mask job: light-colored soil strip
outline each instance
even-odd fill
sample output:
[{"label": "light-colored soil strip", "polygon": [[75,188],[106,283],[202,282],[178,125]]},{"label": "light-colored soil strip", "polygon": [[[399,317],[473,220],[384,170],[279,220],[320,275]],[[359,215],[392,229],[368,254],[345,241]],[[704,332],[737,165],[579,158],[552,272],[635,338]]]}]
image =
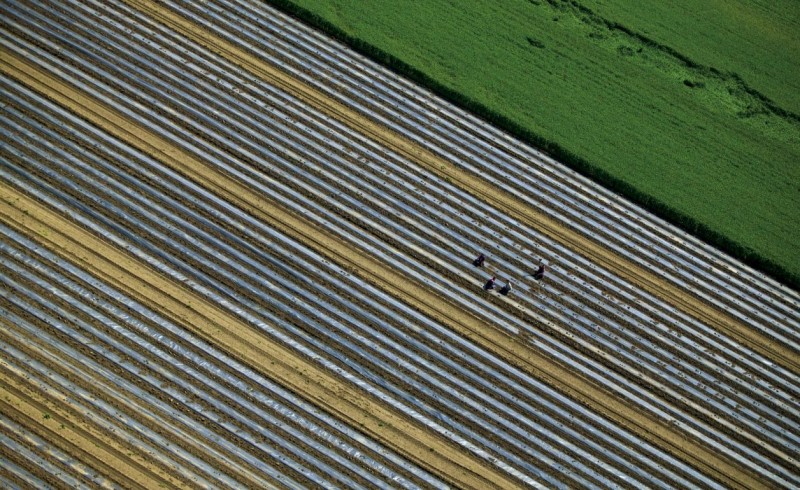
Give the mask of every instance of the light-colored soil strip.
[{"label": "light-colored soil strip", "polygon": [[458,488],[491,488],[494,484],[506,489],[522,488],[518,483],[496,469],[372,398],[355,386],[346,383],[303,358],[299,354],[269,338],[251,326],[168,278],[154,271],[146,264],[128,255],[91,234],[4,183],[0,183],[0,218],[10,226],[104,281],[112,284],[156,311],[270,378],[294,391],[353,427],[363,430]]},{"label": "light-colored soil strip", "polygon": [[[85,464],[126,488],[135,488],[186,487],[159,468],[151,464],[132,448],[125,445],[88,421],[76,409],[70,408],[68,397],[61,399],[52,399],[28,383],[21,374],[8,371],[5,365],[0,364],[0,407],[6,415],[11,416],[47,441],[79,459]],[[6,319],[0,318],[0,328],[6,328]]]},{"label": "light-colored soil strip", "polygon": [[[319,231],[317,226],[271,202],[249,188],[211,168],[191,155],[68,85],[33,67],[11,54],[0,51],[0,69],[141,150],[158,159],[284,233],[306,244],[327,258],[411,305],[536,377],[545,381],[650,442],[733,488],[761,488],[764,484],[739,465],[652,415],[638,410],[560,364],[494,327],[485,324],[364,252]],[[451,457],[458,461],[458,455],[451,447],[428,435],[411,435],[420,431],[394,413],[355,392],[335,378],[298,358],[295,354],[259,335],[236,319],[176,284],[147,270],[143,264],[129,258],[110,246],[88,235],[77,242],[94,245],[74,251],[70,256],[97,256],[90,251],[98,251],[112,263],[100,258],[80,262],[81,266],[104,276],[126,264],[125,269],[143,278],[129,278],[118,272],[108,278],[117,284],[141,284],[130,290],[132,294],[147,296],[149,303],[216,344],[221,344],[234,356],[252,353],[247,359],[252,364],[269,368],[282,382],[332,410],[358,426],[364,416],[371,433],[438,474],[445,470],[446,480],[454,478],[442,464],[452,467]],[[86,233],[7,186],[1,186],[4,213],[15,213],[24,223],[26,215],[17,208],[20,202],[46,219],[47,226],[67,230],[66,235],[76,238]],[[477,473],[486,469],[476,462],[461,461]],[[281,370],[262,362],[265,358],[274,360]],[[339,392],[355,403],[335,400]],[[420,441],[434,452],[420,451]],[[446,461],[437,461],[440,453],[449,455]],[[53,250],[74,242],[67,239]],[[406,432],[398,427],[414,428],[415,432]],[[298,371],[310,373],[306,379]],[[412,438],[398,437],[398,432]],[[34,225],[27,233],[37,231]]]},{"label": "light-colored soil strip", "polygon": [[472,174],[458,168],[450,162],[434,154],[399,134],[328,97],[273,65],[253,55],[150,0],[122,0],[133,8],[147,14],[199,44],[268,82],[283,89],[317,109],[415,162],[432,172],[491,204],[502,209],[510,215],[545,233],[551,238],[652,294],[665,300],[695,318],[726,333],[755,351],[796,373],[800,373],[800,354],[780,343],[754,330],[732,316],[699,299],[695,296],[619,255],[601,243],[595,242],[552,219],[511,195],[486,183]]},{"label": "light-colored soil strip", "polygon": [[[84,392],[94,400],[102,400],[114,406],[116,416],[135,421],[147,430],[162,426],[156,416],[174,417],[174,414],[167,414],[157,408],[150,413],[145,410],[139,411],[130,401],[139,399],[137,394],[119,386],[114,389],[107,380],[95,379],[87,380],[76,374],[91,372],[75,358],[64,352],[59,353],[57,364],[53,364],[54,360],[40,353],[58,348],[35,337],[12,326],[4,331],[0,331],[0,338],[10,342],[14,339],[24,344],[24,349],[33,357],[39,357],[50,368],[69,378],[70,387]],[[244,486],[252,488],[263,486],[263,479],[252,470],[252,466],[243,465],[227,453],[225,458],[210,460],[206,455],[205,459],[209,468],[204,468],[200,464],[200,471],[215,472],[231,475]],[[169,438],[169,443],[179,447],[194,446],[204,448],[194,453],[206,454],[206,447],[214,443],[207,438],[191,433],[191,426],[186,433],[180,435],[172,434]],[[201,487],[202,485],[175,471],[173,459],[168,456],[157,461],[161,466],[162,477],[173,478],[169,475],[180,475],[183,479],[183,483],[173,485],[188,487]],[[111,424],[118,424],[117,419],[110,419]],[[110,387],[112,391],[107,391],[103,386]],[[109,428],[100,429],[107,433]],[[225,449],[218,448],[222,453]],[[132,448],[137,447],[127,443]],[[0,298],[0,307],[3,304]]]}]

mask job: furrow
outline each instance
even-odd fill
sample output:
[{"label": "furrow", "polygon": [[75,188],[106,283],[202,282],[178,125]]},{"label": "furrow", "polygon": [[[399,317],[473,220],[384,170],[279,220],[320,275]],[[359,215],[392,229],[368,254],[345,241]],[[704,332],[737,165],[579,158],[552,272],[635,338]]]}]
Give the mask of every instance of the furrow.
[{"label": "furrow", "polygon": [[[679,399],[681,399],[681,395],[672,395],[675,396]],[[714,416],[709,415],[709,419],[710,418]]]}]

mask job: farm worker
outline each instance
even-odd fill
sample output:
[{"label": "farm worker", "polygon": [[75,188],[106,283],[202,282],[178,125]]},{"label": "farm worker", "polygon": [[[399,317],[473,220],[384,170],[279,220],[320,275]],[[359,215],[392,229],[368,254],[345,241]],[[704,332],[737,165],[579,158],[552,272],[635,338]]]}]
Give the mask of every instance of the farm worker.
[{"label": "farm worker", "polygon": [[495,283],[496,277],[495,277],[490,278],[484,286],[485,291],[486,290],[490,290],[495,288]]},{"label": "farm worker", "polygon": [[507,282],[499,291],[501,294],[506,295],[512,290],[512,287],[510,279]]},{"label": "farm worker", "polygon": [[546,269],[546,268],[545,264],[540,261],[540,263],[539,267],[535,273],[534,272],[533,277],[537,280],[541,280],[544,276]]},{"label": "farm worker", "polygon": [[485,259],[485,258],[484,254],[481,253],[473,262],[473,264],[477,267],[483,267]]}]

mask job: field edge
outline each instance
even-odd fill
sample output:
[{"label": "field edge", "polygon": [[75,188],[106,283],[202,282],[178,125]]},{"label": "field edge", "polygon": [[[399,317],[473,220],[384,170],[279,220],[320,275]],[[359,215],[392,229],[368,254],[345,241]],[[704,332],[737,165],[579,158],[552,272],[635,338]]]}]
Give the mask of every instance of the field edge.
[{"label": "field edge", "polygon": [[705,243],[727,254],[793,290],[800,291],[800,274],[793,272],[788,268],[766,257],[749,247],[713,229],[708,225],[646,193],[568,150],[555,141],[549,140],[505,116],[433,79],[425,73],[377,47],[347,33],[336,25],[289,0],[260,0],[288,15],[341,42],[355,51],[397,74],[429,90],[434,94],[533,147],[576,172],[639,206]]}]

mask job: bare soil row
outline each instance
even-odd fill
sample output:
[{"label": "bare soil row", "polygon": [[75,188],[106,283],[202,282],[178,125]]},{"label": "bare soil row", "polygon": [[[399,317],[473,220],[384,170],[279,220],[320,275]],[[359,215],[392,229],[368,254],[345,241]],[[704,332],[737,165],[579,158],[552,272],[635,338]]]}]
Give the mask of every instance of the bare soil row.
[{"label": "bare soil row", "polygon": [[[132,76],[130,86],[111,81],[108,100],[98,96],[104,89],[79,85],[4,48],[2,65],[6,80],[16,80],[63,108],[56,112],[35,97],[20,94],[4,119],[15,140],[3,149],[2,220],[9,245],[18,234],[59,257],[50,265],[76,267],[86,273],[71,289],[43,287],[56,275],[7,246],[0,257],[6,269],[2,309],[20,321],[1,341],[64,377],[61,387],[73,386],[169,443],[151,455],[136,449],[136,435],[103,434],[103,427],[121,423],[93,408],[96,420],[58,402],[77,395],[68,391],[37,398],[30,392],[45,382],[40,371],[29,379],[4,364],[6,402],[16,427],[48,440],[104,477],[126,486],[279,485],[368,487],[380,480],[382,485],[483,487],[501,481],[503,486],[759,486],[763,480],[724,451],[742,447],[782,469],[769,478],[790,479],[797,446],[791,436],[782,436],[797,419],[797,407],[784,385],[797,375],[795,354],[750,326],[582,234],[582,229],[559,221],[388,127],[373,121],[157,4],[136,1],[129,4],[182,33],[180,50],[204,45],[244,70],[246,75],[218,72],[219,61],[207,65],[212,77],[247,76],[301,99],[302,111],[266,106],[271,116],[217,111],[212,102],[194,110],[232,128],[246,141],[255,127],[266,135],[257,150],[220,136],[223,130],[186,116],[187,88],[178,84],[170,97]],[[479,246],[494,250],[487,272],[523,271],[531,265],[530,247],[558,256],[554,280],[535,286],[521,284],[510,298],[480,292],[485,272],[472,269],[468,262]],[[688,351],[687,343],[675,348],[657,331],[636,334],[644,342],[626,355],[628,332],[642,329],[637,316],[662,315],[651,327],[674,320],[717,330],[731,350]],[[293,393],[295,414],[311,419],[316,410],[342,426],[335,439],[274,410],[272,403],[250,395],[264,386],[200,346],[204,344]],[[736,410],[712,416],[699,402],[697,382],[669,385],[676,369],[679,377],[719,378],[734,387],[713,395],[753,409],[772,434],[762,439],[736,420]],[[582,291],[602,307],[590,321],[620,325],[618,344],[589,341],[578,328]],[[163,358],[111,326],[107,303],[128,312],[112,318],[124,325],[145,325],[161,338],[152,349],[173,353]],[[752,358],[773,360],[790,379],[776,380],[775,397],[762,387],[769,374],[743,375],[738,351]],[[61,67],[88,74],[80,59],[128,61],[100,36],[89,44],[97,53],[61,57]],[[71,439],[40,425],[35,409],[47,406],[56,419],[90,427]],[[583,260],[604,271],[617,284],[636,284],[623,292],[578,265]],[[78,332],[91,330],[103,342],[108,355],[81,343]],[[36,32],[14,27],[12,44],[38,44]],[[531,239],[506,249],[493,242],[508,235]],[[648,366],[664,366],[664,373],[629,363],[637,349]],[[50,458],[50,464],[89,481],[76,467]],[[188,87],[195,85],[192,75],[164,73]],[[32,463],[30,470],[46,481],[57,478]],[[98,366],[109,372],[94,379],[86,366]],[[59,345],[34,340],[37,329]],[[157,130],[154,113],[170,123]],[[587,359],[587,365],[565,363],[566,358]],[[175,474],[163,461],[176,456]],[[649,410],[631,404],[651,399]],[[295,120],[295,131],[278,121]],[[76,114],[86,127],[66,118]],[[60,15],[39,10],[44,19]],[[490,230],[482,244],[474,238]]]}]

